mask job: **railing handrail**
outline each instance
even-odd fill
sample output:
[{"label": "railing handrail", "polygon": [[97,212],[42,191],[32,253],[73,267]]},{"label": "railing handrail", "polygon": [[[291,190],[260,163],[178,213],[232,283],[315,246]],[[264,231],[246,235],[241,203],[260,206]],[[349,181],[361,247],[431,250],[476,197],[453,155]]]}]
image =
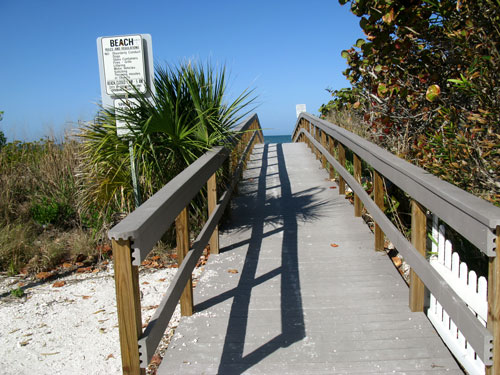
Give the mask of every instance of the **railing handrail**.
[{"label": "railing handrail", "polygon": [[174,178],[145,202],[128,215],[119,223],[109,230],[108,235],[109,239],[120,240],[130,240],[133,251],[132,257],[134,266],[139,266],[175,219],[180,212],[186,207],[208,179],[222,164],[229,154],[232,146],[240,139],[242,135],[258,117],[256,113],[245,119],[233,128],[236,135],[228,142],[228,146],[219,146],[208,151]]},{"label": "railing handrail", "polygon": [[326,121],[318,118],[308,113],[301,113],[297,121],[293,137],[294,141],[297,136],[297,127],[302,119],[309,121],[326,133],[346,146],[358,155],[375,169],[421,204],[428,207],[450,226],[460,233],[489,257],[496,257],[495,246],[495,235],[494,231],[500,224],[500,208],[459,188],[404,160],[359,136]]}]

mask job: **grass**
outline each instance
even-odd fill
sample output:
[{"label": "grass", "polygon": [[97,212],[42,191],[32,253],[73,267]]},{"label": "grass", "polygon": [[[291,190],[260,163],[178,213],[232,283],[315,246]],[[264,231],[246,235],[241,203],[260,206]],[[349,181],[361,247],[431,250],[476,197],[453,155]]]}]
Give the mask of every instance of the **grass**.
[{"label": "grass", "polygon": [[51,137],[34,142],[15,142],[5,145],[0,152],[0,270],[12,274],[22,272],[38,272],[53,268],[62,261],[69,260],[82,253],[87,255],[94,252],[96,239],[92,237],[91,233],[83,229],[78,200],[78,185],[77,180],[79,164],[79,153],[80,145],[70,137],[60,144]]}]

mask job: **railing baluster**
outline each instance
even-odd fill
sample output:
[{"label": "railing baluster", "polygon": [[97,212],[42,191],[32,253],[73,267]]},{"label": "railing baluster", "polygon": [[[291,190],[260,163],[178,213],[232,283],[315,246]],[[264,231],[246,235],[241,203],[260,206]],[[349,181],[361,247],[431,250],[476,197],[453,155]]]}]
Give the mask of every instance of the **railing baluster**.
[{"label": "railing baluster", "polygon": [[[374,171],[373,182],[374,200],[378,207],[384,212],[384,187],[382,178],[380,174],[376,171]],[[384,251],[384,240],[385,242],[384,234],[379,225],[375,223],[374,233],[375,237],[375,251]]]},{"label": "railing baluster", "polygon": [[[412,210],[411,233],[411,241],[416,250],[424,257],[426,256],[426,242],[427,238],[426,225],[426,215],[425,210],[419,203],[412,199]],[[425,286],[415,272],[411,269],[410,274],[410,293],[409,304],[411,311],[415,312],[424,310]]]},{"label": "railing baluster", "polygon": [[[189,230],[188,211],[188,207],[185,207],[177,217],[175,222],[176,230],[177,259],[179,266],[189,251]],[[185,287],[180,299],[181,307],[181,316],[191,316],[193,312],[192,278],[190,277]]]},{"label": "railing baluster", "polygon": [[132,265],[131,248],[129,240],[113,240],[112,244],[115,282],[120,344],[122,361],[123,375],[138,375],[145,374],[145,370],[140,368],[138,339],[142,333],[142,325],[139,282],[138,279],[138,267]]},{"label": "railing baluster", "polygon": [[[353,154],[354,173],[354,177],[359,184],[361,184],[361,161],[359,157],[355,154]],[[354,194],[354,216],[357,217],[361,217],[362,213],[363,205],[361,201],[361,200],[357,194]]]}]

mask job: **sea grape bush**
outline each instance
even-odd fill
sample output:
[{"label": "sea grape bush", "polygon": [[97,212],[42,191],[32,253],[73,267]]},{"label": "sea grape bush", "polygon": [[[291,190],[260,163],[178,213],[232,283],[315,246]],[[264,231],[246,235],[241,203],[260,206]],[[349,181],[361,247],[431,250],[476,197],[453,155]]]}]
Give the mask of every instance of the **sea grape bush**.
[{"label": "sea grape bush", "polygon": [[450,182],[495,204],[500,204],[500,152],[500,2],[493,0],[461,1],[441,0],[414,0],[405,2],[388,0],[338,0],[342,4],[349,3],[352,12],[360,18],[360,26],[367,37],[357,41],[351,48],[341,52],[349,67],[344,73],[351,84],[351,88],[332,91],[333,100],[319,109],[323,113],[347,108],[359,114],[370,127],[372,140]]}]

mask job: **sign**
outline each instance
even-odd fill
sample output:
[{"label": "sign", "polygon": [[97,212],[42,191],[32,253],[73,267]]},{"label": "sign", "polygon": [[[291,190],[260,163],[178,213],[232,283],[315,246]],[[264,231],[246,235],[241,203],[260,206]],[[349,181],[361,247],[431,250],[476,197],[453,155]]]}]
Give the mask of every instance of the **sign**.
[{"label": "sign", "polygon": [[306,105],[304,104],[297,104],[296,107],[296,114],[297,118],[299,117],[300,113],[305,112],[306,112]]},{"label": "sign", "polygon": [[[110,109],[116,108],[116,99],[121,99],[133,97],[135,93],[131,85],[132,84],[140,91],[145,98],[151,101],[155,93],[152,45],[152,39],[150,34],[132,34],[117,36],[101,37],[97,38],[97,49],[102,103],[102,107]],[[127,130],[123,134],[128,135]]]},{"label": "sign", "polygon": [[116,117],[116,121],[117,135],[120,137],[124,137],[132,135],[131,127],[133,127],[133,124],[128,124],[124,120],[119,118],[121,113],[125,110],[131,108],[136,108],[140,106],[139,100],[132,98],[128,99],[118,99],[114,100],[114,104]]},{"label": "sign", "polygon": [[129,36],[101,37],[101,43],[105,85],[107,94],[115,96],[133,93],[133,85],[141,93],[146,93],[146,78],[143,43],[141,35],[127,35]]}]

